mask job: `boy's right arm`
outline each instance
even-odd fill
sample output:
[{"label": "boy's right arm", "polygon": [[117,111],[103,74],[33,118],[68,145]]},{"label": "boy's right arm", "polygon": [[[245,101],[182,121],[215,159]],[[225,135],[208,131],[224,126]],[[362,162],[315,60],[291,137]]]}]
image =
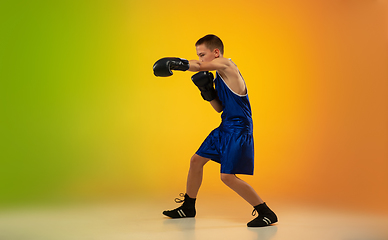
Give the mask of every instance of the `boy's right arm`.
[{"label": "boy's right arm", "polygon": [[210,101],[210,103],[215,110],[216,111],[219,113],[221,113],[223,110],[222,102],[220,101],[218,97],[214,99],[215,100]]},{"label": "boy's right arm", "polygon": [[209,101],[209,102],[217,98],[217,94],[215,88],[214,90],[213,81],[214,77],[212,73],[207,71],[203,71],[195,74],[191,77],[191,78],[193,82],[198,88],[199,89],[204,100]]},{"label": "boy's right arm", "polygon": [[214,89],[213,82],[214,77],[212,73],[207,71],[203,71],[197,73],[192,76],[192,80],[194,84],[198,87],[201,92],[201,96],[202,96],[204,100],[209,101],[213,108],[219,113],[223,111],[223,108],[222,103],[219,99],[216,90]]}]

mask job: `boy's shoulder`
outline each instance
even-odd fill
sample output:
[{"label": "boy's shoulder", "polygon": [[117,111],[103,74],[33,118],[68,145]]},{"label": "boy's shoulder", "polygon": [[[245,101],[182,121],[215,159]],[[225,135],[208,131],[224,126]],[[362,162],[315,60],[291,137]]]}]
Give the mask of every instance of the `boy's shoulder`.
[{"label": "boy's shoulder", "polygon": [[230,58],[220,57],[219,58],[215,58],[213,61],[222,63],[229,64],[233,63]]},{"label": "boy's shoulder", "polygon": [[213,60],[214,63],[219,66],[224,66],[220,69],[216,69],[220,72],[226,72],[236,68],[237,66],[232,62],[230,58],[221,57]]}]

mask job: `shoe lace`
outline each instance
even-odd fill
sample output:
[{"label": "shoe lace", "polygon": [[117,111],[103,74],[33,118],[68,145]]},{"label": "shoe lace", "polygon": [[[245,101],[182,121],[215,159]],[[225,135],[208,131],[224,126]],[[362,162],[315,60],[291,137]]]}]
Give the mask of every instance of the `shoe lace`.
[{"label": "shoe lace", "polygon": [[184,199],[185,194],[184,193],[180,193],[179,196],[183,198],[183,199],[175,198],[175,202],[177,203],[181,203],[184,202]]},{"label": "shoe lace", "polygon": [[252,216],[255,216],[257,212],[258,215],[258,213],[256,209],[255,208],[252,212]]}]

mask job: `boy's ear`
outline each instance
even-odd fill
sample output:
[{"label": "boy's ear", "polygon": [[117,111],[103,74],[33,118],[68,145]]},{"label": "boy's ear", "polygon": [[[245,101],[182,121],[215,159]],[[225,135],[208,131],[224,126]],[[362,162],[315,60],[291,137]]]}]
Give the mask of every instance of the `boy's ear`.
[{"label": "boy's ear", "polygon": [[217,49],[214,49],[215,56],[217,59],[220,55],[220,50],[216,48]]}]

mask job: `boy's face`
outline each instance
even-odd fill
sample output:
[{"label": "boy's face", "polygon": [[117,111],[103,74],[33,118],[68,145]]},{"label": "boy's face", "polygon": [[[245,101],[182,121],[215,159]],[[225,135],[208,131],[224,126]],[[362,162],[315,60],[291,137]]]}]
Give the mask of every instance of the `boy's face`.
[{"label": "boy's face", "polygon": [[197,54],[199,58],[199,61],[204,62],[209,62],[220,56],[219,51],[219,49],[215,49],[212,51],[205,46],[205,44],[203,44],[196,46],[196,48]]}]

